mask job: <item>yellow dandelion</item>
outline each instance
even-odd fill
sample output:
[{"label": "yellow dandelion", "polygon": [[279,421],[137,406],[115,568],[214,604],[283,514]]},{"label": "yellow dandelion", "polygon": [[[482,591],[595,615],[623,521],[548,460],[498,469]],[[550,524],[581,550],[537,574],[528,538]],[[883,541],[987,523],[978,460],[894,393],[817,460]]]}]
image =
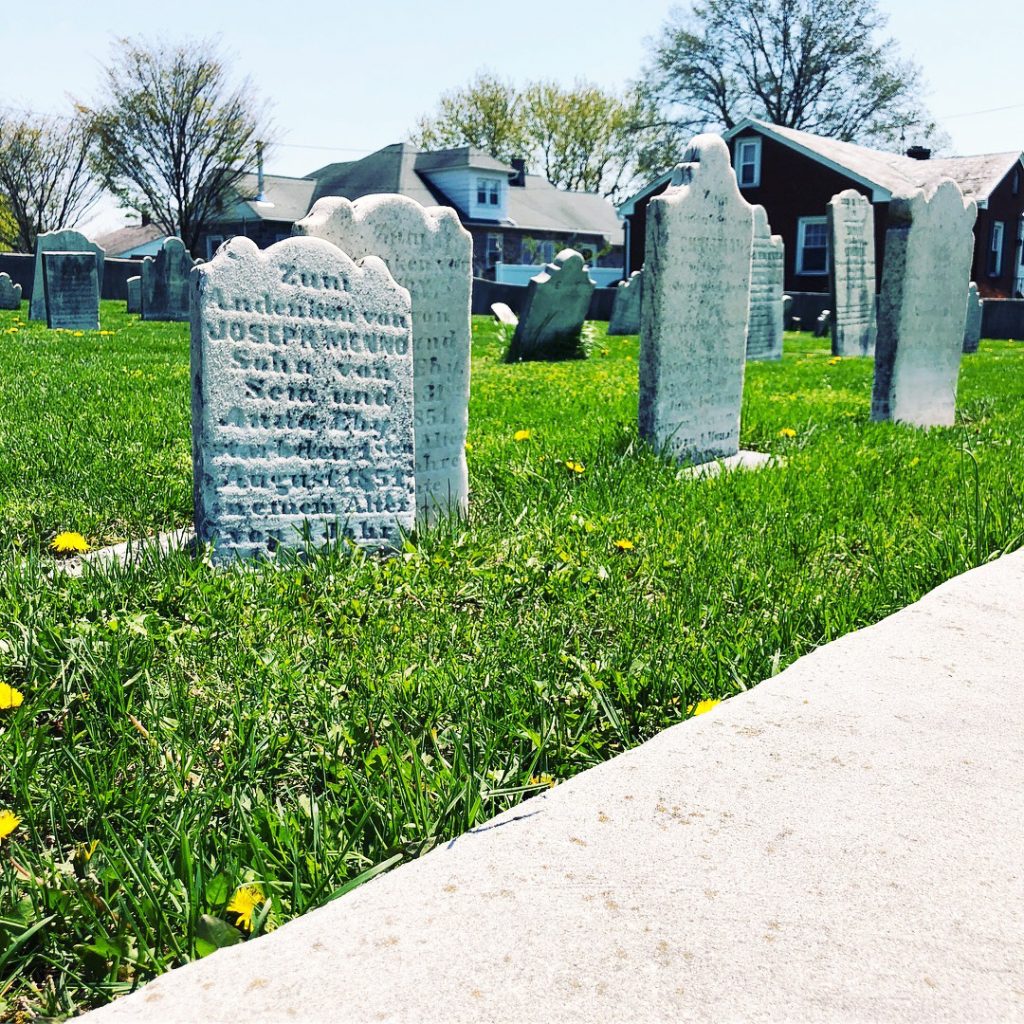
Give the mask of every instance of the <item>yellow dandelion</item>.
[{"label": "yellow dandelion", "polygon": [[796,430],[790,427],[783,427],[779,432],[779,437],[789,438],[793,438],[797,436]]},{"label": "yellow dandelion", "polygon": [[513,435],[513,440],[517,442],[528,441],[532,436],[532,432],[528,429],[519,429]]},{"label": "yellow dandelion", "polygon": [[73,337],[80,337],[84,336],[84,331],[73,331],[72,334]]},{"label": "yellow dandelion", "polygon": [[703,700],[694,705],[690,705],[687,710],[693,717],[706,713],[722,702],[716,699],[714,700]]},{"label": "yellow dandelion", "polygon": [[567,460],[565,463],[566,468],[571,472],[577,474],[581,474],[585,471],[585,467],[579,461]]},{"label": "yellow dandelion", "polygon": [[547,773],[540,773],[542,774],[530,776],[530,785],[535,786],[546,786],[550,788],[555,786],[556,782],[553,776]]},{"label": "yellow dandelion", "polygon": [[631,540],[623,538],[613,541],[613,547],[623,552],[633,550],[635,546]]},{"label": "yellow dandelion", "polygon": [[2,840],[14,832],[20,823],[20,819],[10,810],[2,810],[0,813],[0,840]]},{"label": "yellow dandelion", "polygon": [[235,923],[237,927],[243,928],[250,933],[253,928],[253,914],[267,899],[259,886],[255,884],[247,884],[238,888],[228,903],[226,908],[227,912],[235,915],[236,919]]},{"label": "yellow dandelion", "polygon": [[842,360],[842,358],[838,356],[834,356],[828,360],[828,365],[833,366],[839,364]]},{"label": "yellow dandelion", "polygon": [[89,544],[81,534],[76,532],[62,532],[57,535],[51,543],[51,551],[62,555],[87,553],[90,549]]},{"label": "yellow dandelion", "polygon": [[464,451],[469,452],[473,450],[473,446],[472,443],[467,441],[464,445]]},{"label": "yellow dandelion", "polygon": [[6,683],[0,682],[0,710],[5,710],[19,707],[23,702],[23,696],[18,690]]},{"label": "yellow dandelion", "polygon": [[921,461],[919,457],[915,456],[909,463],[909,467],[913,468],[918,465]]}]

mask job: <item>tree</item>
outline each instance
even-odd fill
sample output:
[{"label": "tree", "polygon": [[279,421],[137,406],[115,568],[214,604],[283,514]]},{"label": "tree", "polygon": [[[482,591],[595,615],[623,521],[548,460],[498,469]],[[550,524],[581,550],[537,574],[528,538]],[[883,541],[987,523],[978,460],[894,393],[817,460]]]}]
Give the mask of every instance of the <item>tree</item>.
[{"label": "tree", "polygon": [[88,166],[93,137],[88,119],[79,113],[71,117],[46,117],[24,113],[0,118],[0,239],[25,252],[33,252],[38,233],[75,226],[102,194],[102,187]]},{"label": "tree", "polygon": [[200,234],[229,201],[241,176],[255,168],[258,147],[269,138],[269,127],[248,78],[232,89],[225,63],[213,40],[190,41],[174,45],[135,39],[120,39],[104,77],[102,102],[90,112],[97,140],[94,163],[107,188],[126,206],[146,213],[161,230],[180,237],[191,251],[196,249]]},{"label": "tree", "polygon": [[901,142],[905,129],[913,127],[916,140],[924,140],[935,131],[920,102],[920,71],[914,64],[899,58],[894,40],[879,37],[887,22],[873,0],[698,0],[690,9],[674,8],[659,37],[650,43],[650,63],[643,78],[650,95],[660,102],[667,121],[675,121],[684,133],[732,128],[744,115],[844,140],[886,146]]}]

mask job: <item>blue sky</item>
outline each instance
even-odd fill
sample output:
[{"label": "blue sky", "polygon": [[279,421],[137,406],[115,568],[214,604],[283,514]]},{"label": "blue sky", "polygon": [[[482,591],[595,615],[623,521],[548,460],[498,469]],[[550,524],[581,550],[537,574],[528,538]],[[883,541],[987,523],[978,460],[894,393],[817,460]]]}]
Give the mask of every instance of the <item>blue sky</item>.
[{"label": "blue sky", "polygon": [[[93,0],[85,4],[37,0],[28,16],[6,19],[0,74],[0,104],[51,112],[67,109],[66,97],[92,97],[113,36],[142,34],[155,38],[219,35],[239,75],[249,74],[258,93],[269,101],[281,144],[268,154],[267,171],[298,176],[333,160],[351,159],[403,138],[420,114],[431,110],[442,91],[463,84],[483,68],[515,81],[544,77],[569,83],[581,77],[609,87],[620,87],[637,74],[645,55],[644,39],[657,33],[671,5],[663,0],[592,0],[588,2],[476,3],[344,0],[303,0],[295,5],[174,0],[164,3]],[[921,64],[929,86],[928,104],[952,139],[954,153],[975,153],[1024,148],[1024,1],[994,0],[969,6],[961,0],[879,0],[903,54]]]}]

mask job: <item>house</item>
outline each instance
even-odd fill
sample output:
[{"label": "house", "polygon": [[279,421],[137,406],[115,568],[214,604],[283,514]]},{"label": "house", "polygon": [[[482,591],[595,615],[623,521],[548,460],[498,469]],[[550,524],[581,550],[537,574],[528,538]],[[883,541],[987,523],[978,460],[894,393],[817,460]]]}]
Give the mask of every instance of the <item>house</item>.
[{"label": "house", "polygon": [[397,193],[409,196],[426,206],[452,206],[474,238],[474,276],[495,278],[498,264],[542,264],[567,245],[582,252],[593,266],[622,268],[622,226],[611,203],[597,194],[567,191],[555,187],[542,176],[527,174],[523,160],[506,165],[474,146],[426,152],[408,143],[395,143],[358,160],[329,164],[300,178],[261,174],[243,176],[236,188],[236,197],[201,240],[200,253],[208,259],[225,238],[245,234],[263,247],[290,235],[293,223],[305,216],[315,201],[324,196],[341,196],[352,200],[368,194]]},{"label": "house", "polygon": [[167,234],[158,227],[144,219],[142,224],[125,226],[91,240],[103,248],[107,258],[134,258],[157,255]]},{"label": "house", "polygon": [[[1024,293],[1024,153],[1015,151],[975,156],[931,159],[930,150],[914,146],[903,156],[747,118],[725,133],[740,188],[747,201],[765,206],[773,232],[783,236],[786,249],[785,283],[788,291],[828,292],[830,261],[827,204],[834,194],[852,187],[873,201],[875,213],[876,265],[880,282],[889,202],[894,195],[931,184],[950,176],[978,206],[972,276],[984,297],[1011,297]],[[659,176],[619,208],[626,224],[627,273],[642,266],[648,201],[667,187],[672,172]]]}]

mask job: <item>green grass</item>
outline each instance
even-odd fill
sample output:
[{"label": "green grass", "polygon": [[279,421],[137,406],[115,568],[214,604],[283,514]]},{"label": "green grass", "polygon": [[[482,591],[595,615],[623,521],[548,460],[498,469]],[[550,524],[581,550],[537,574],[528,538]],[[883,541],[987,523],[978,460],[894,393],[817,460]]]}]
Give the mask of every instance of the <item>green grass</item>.
[{"label": "green grass", "polygon": [[782,364],[748,366],[742,442],[786,457],[782,468],[693,482],[641,444],[636,433],[637,341],[595,334],[589,361],[504,365],[496,327],[476,318],[470,431],[471,518],[410,539],[403,555],[385,561],[339,550],[285,567],[216,571],[183,555],[77,579],[51,575],[47,543],[60,530],[80,530],[96,545],[190,520],[187,327],[141,324],[108,306],[102,311],[113,336],[73,336],[16,328],[14,314],[0,314],[0,678],[26,695],[21,708],[0,712],[0,804],[22,818],[0,861],[0,1017],[67,1014],[98,1004],[240,933],[225,906],[238,884],[258,881],[270,898],[256,932],[325,902],[378,869],[410,858],[557,781],[608,758],[679,720],[701,698],[725,698],[770,676],[811,648],[888,615],[946,579],[1018,545],[1024,528],[1024,347],[990,341],[963,363],[959,426],[927,432],[868,422],[872,364],[855,358],[832,365],[821,342],[790,334]]}]

